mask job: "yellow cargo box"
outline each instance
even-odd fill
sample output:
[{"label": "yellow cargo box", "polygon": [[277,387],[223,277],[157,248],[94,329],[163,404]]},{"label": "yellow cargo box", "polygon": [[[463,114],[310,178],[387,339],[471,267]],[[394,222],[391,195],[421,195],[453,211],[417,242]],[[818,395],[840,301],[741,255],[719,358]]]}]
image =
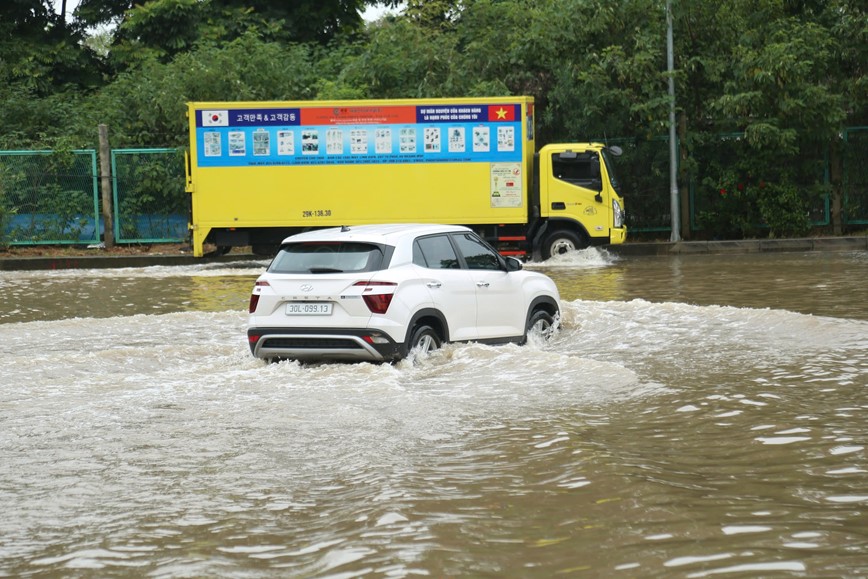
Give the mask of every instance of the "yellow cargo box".
[{"label": "yellow cargo box", "polygon": [[[540,188],[534,181],[534,105],[531,97],[292,102],[189,102],[190,147],[188,157],[187,191],[192,195],[192,232],[194,255],[203,256],[206,242],[223,250],[240,245],[251,245],[257,253],[271,253],[287,235],[312,228],[355,224],[408,222],[464,224],[473,227],[505,253],[527,254],[534,249],[534,234],[538,246],[550,237],[550,212],[557,212],[564,228],[574,232],[573,241],[576,246],[597,242],[604,236],[581,225],[588,217],[573,217],[576,207],[565,202],[563,210],[540,205]],[[603,201],[592,201],[606,218],[605,243],[624,238],[610,233],[611,192],[605,191],[607,211],[602,210]],[[603,146],[591,146],[592,154],[600,157]]]}]

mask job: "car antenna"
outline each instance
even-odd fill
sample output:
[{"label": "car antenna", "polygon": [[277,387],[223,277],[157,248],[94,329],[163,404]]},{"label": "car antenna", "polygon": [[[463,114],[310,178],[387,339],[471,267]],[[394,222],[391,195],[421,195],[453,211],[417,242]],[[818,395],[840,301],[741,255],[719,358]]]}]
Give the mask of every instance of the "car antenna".
[{"label": "car antenna", "polygon": [[349,232],[351,227],[344,225],[342,226],[341,227],[341,232]]}]

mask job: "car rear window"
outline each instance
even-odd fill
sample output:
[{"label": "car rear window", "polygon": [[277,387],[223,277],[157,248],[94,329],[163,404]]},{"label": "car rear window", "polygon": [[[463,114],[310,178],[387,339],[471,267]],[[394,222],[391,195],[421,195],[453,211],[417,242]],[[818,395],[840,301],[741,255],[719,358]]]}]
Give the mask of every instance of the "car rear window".
[{"label": "car rear window", "polygon": [[376,244],[353,242],[304,242],[287,244],[282,247],[267,270],[273,273],[335,273],[376,271],[382,268],[384,257],[384,248]]}]

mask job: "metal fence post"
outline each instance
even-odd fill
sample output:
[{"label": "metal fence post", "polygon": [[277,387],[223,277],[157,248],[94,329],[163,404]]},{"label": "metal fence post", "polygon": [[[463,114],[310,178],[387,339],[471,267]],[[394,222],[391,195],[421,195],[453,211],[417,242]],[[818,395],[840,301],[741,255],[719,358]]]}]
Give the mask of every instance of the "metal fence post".
[{"label": "metal fence post", "polygon": [[104,226],[104,241],[105,247],[109,248],[114,246],[114,239],[112,211],[112,190],[111,186],[110,153],[107,125],[101,123],[98,127],[99,135],[100,185],[102,204],[102,210]]}]

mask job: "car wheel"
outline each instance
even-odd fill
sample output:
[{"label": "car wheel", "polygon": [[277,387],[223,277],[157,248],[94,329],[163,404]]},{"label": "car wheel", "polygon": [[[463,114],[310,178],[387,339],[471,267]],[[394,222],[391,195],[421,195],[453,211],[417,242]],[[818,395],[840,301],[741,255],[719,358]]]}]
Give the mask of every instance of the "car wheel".
[{"label": "car wheel", "polygon": [[411,336],[408,346],[408,351],[423,355],[427,354],[437,349],[441,346],[441,338],[434,329],[426,325],[422,325],[415,328]]},{"label": "car wheel", "polygon": [[548,312],[541,309],[536,309],[531,315],[528,320],[526,331],[526,338],[532,336],[536,339],[545,342],[550,340],[556,331],[557,327],[554,317]]},{"label": "car wheel", "polygon": [[567,253],[573,251],[586,248],[588,244],[584,239],[572,231],[566,230],[557,230],[546,237],[542,249],[543,259],[548,259],[553,256]]}]

